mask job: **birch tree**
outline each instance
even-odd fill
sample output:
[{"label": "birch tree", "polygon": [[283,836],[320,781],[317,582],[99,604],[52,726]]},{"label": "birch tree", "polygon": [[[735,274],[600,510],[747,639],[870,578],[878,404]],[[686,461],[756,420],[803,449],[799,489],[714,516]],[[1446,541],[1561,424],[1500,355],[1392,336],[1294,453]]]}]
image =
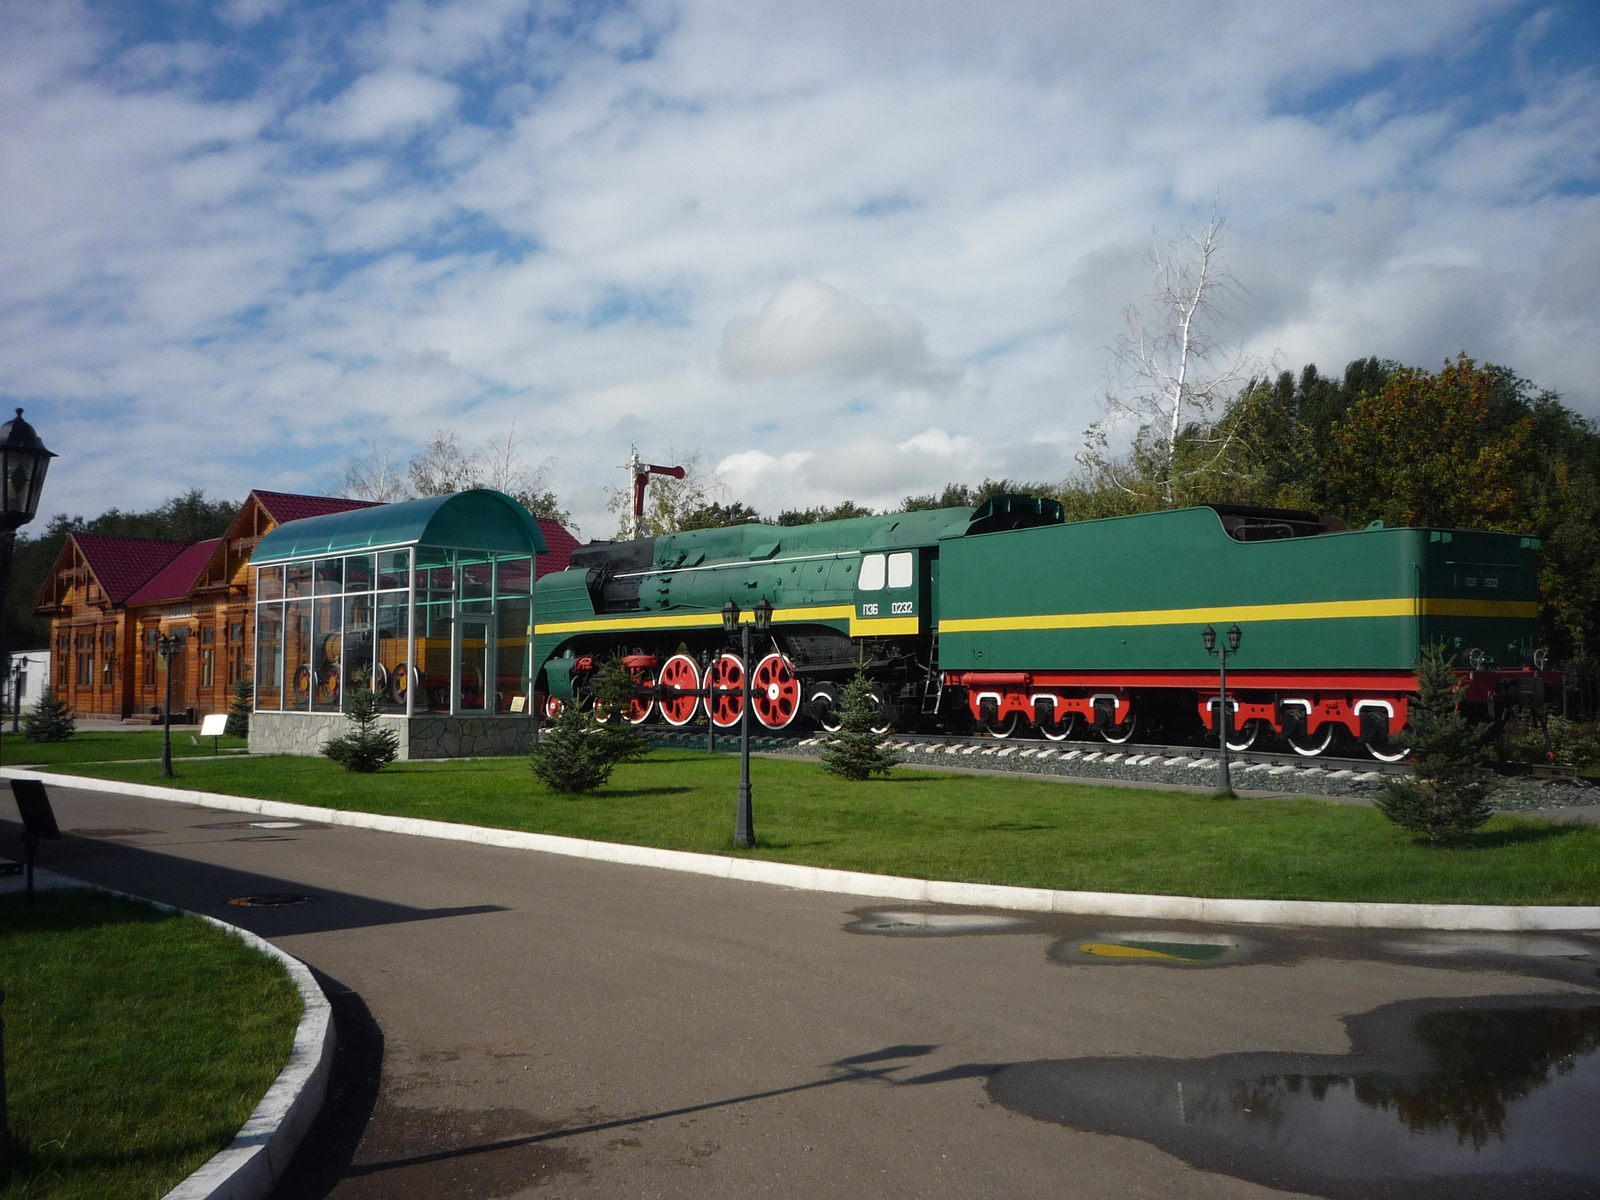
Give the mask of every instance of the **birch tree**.
[{"label": "birch tree", "polygon": [[[1179,505],[1185,479],[1219,460],[1227,448],[1212,437],[1211,421],[1219,406],[1267,367],[1223,336],[1230,306],[1244,291],[1230,270],[1224,250],[1226,214],[1214,203],[1204,219],[1180,230],[1177,238],[1163,246],[1154,236],[1146,257],[1155,285],[1143,302],[1124,310],[1124,328],[1113,348],[1113,381],[1104,394],[1105,417],[1090,428],[1083,463],[1126,491],[1150,491],[1158,507]],[[1128,455],[1119,460],[1112,445],[1131,429]]]}]

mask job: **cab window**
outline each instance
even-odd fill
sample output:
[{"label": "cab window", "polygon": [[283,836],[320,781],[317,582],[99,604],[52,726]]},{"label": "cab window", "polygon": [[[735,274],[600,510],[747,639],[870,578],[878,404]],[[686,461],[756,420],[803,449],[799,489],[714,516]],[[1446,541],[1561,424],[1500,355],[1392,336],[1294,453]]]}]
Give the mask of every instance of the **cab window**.
[{"label": "cab window", "polygon": [[880,590],[884,588],[886,571],[885,554],[870,554],[863,557],[861,567],[858,586],[861,591],[871,591]]}]

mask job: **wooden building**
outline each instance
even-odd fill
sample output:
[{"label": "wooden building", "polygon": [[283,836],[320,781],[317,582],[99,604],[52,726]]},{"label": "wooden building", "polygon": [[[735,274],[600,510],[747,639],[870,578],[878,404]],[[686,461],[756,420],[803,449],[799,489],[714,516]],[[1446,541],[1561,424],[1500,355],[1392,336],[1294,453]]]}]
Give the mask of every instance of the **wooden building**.
[{"label": "wooden building", "polygon": [[172,708],[174,720],[227,711],[233,683],[251,674],[254,630],[251,553],[265,534],[288,521],[369,507],[369,502],[256,490],[251,493],[222,537],[194,543],[73,533],[47,577],[34,611],[52,618],[52,683],[77,717],[119,720],[159,720],[167,683],[155,649],[160,634],[179,634],[185,643],[172,662]]}]

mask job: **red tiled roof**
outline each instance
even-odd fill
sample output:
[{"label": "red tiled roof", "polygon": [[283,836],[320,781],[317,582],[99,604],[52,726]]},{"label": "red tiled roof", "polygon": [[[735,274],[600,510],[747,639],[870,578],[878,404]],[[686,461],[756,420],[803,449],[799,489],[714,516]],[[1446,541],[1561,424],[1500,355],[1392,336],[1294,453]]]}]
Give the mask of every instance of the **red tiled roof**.
[{"label": "red tiled roof", "polygon": [[218,538],[195,543],[186,547],[126,600],[128,606],[181,600],[188,596],[200,572],[222,540]]},{"label": "red tiled roof", "polygon": [[535,565],[536,577],[568,569],[572,552],[581,544],[565,527],[553,520],[537,518],[538,524],[548,547],[548,553],[536,556]]},{"label": "red tiled roof", "polygon": [[187,544],[178,541],[80,533],[70,535],[113,605],[120,605],[184,551]]},{"label": "red tiled roof", "polygon": [[294,520],[349,511],[356,509],[375,506],[373,502],[325,496],[314,496],[274,492],[255,489],[252,493],[276,524],[281,525]]}]

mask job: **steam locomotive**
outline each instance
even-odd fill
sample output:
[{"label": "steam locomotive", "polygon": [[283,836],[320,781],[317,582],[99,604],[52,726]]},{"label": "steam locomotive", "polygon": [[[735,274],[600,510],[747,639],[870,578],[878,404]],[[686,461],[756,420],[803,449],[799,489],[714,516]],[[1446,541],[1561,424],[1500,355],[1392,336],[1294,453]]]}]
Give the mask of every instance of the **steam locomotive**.
[{"label": "steam locomotive", "polygon": [[[841,693],[859,667],[867,673],[882,728],[980,729],[999,739],[1030,731],[1052,741],[1093,735],[1115,745],[1137,739],[1181,742],[1224,727],[1237,750],[1277,739],[1310,758],[1355,740],[1381,761],[1404,756],[1392,739],[1407,722],[1420,647],[1442,643],[1454,654],[1467,710],[1487,718],[1509,704],[1537,705],[1558,681],[1538,645],[1537,539],[1484,531],[1370,526],[1358,530],[1312,513],[1221,504],[1093,521],[1065,522],[1059,502],[1002,494],[979,507],[900,513],[791,527],[750,524],[581,547],[567,569],[538,580],[534,663],[548,716],[589,697],[597,672],[620,655],[636,682],[629,720],[684,726],[703,716],[722,729],[739,723],[748,669],[753,715],[765,729],[838,728]],[[770,605],[770,631],[756,661],[744,663],[728,630],[752,619]],[[1225,697],[1203,629],[1237,628]]]}]

